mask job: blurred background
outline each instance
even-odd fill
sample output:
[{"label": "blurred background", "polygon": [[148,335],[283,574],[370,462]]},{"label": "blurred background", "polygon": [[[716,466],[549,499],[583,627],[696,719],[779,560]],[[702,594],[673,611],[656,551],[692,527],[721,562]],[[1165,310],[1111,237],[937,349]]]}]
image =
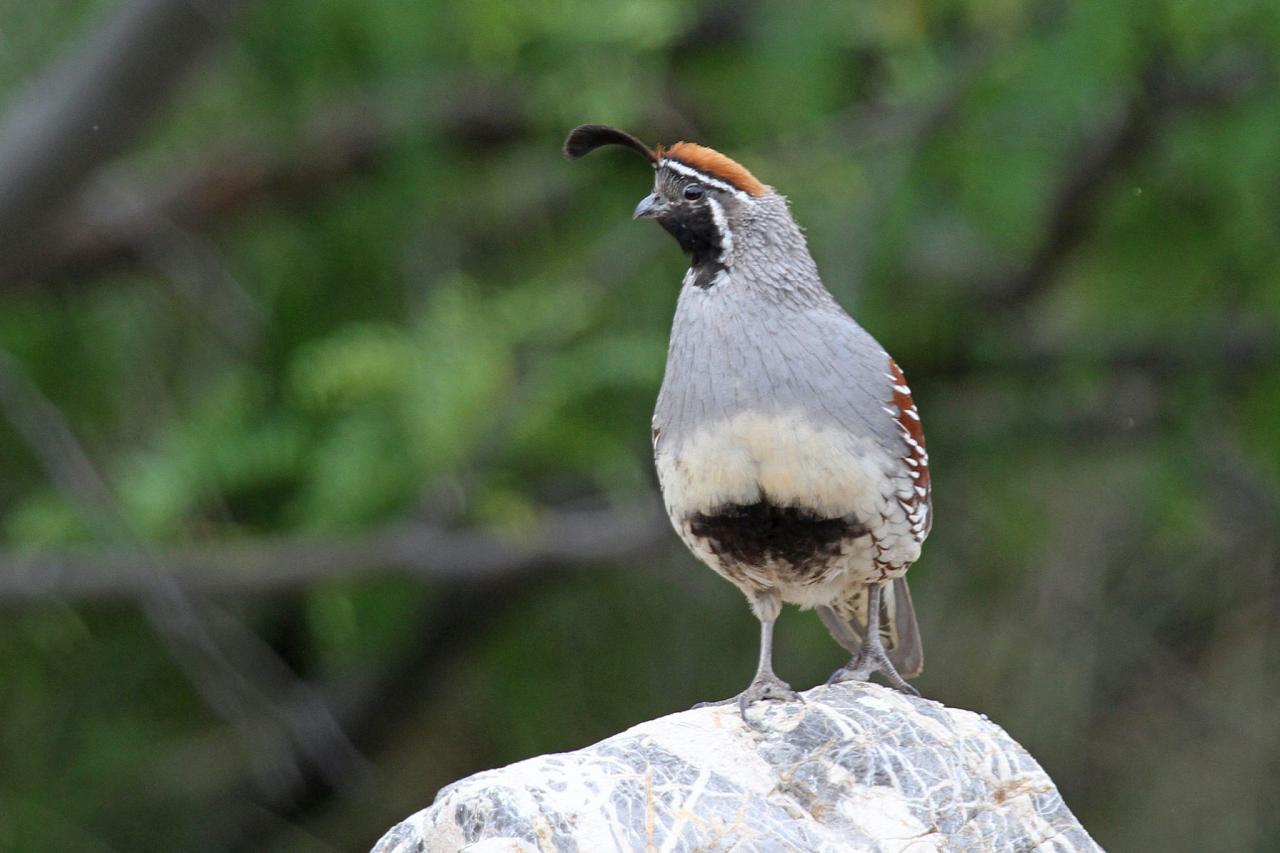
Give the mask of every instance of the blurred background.
[{"label": "blurred background", "polygon": [[[740,691],[754,668],[757,630],[740,594],[692,559],[659,516],[648,429],[684,259],[661,229],[629,219],[651,173],[621,151],[570,164],[558,150],[567,130],[582,122],[616,123],[652,143],[691,139],[722,149],[789,196],[828,286],[904,365],[924,418],[934,472],[936,527],[911,575],[926,648],[925,695],[990,715],[1038,757],[1099,843],[1116,850],[1280,850],[1280,20],[1272,0],[1097,2],[982,0],[785,3],[387,0],[0,0],[0,850],[359,851],[457,777],[547,751],[575,749],[646,719]],[[787,611],[779,626],[778,672],[799,688],[817,684],[846,659],[813,615]]]}]

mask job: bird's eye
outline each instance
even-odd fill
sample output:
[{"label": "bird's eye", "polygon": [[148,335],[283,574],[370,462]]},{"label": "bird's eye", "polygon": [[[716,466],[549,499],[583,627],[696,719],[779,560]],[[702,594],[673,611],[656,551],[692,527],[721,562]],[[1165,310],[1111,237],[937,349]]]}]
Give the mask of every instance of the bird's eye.
[{"label": "bird's eye", "polygon": [[704,189],[702,185],[697,183],[690,183],[684,187],[683,195],[686,200],[694,201],[701,198],[704,194]]}]

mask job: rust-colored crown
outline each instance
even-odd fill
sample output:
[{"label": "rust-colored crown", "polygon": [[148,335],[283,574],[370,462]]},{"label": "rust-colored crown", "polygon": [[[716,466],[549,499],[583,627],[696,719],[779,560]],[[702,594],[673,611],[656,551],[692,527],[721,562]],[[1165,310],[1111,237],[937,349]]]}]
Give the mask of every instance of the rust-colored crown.
[{"label": "rust-colored crown", "polygon": [[657,153],[659,159],[672,159],[731,185],[753,196],[764,195],[766,187],[744,167],[725,155],[713,149],[693,143],[681,141],[667,148],[659,146]]},{"label": "rust-colored crown", "polygon": [[571,159],[577,159],[601,146],[618,145],[635,151],[656,167],[663,158],[673,160],[732,186],[753,196],[763,195],[767,188],[743,166],[716,150],[694,143],[680,141],[669,147],[660,146],[653,151],[634,136],[611,126],[595,124],[578,126],[569,135],[564,145],[564,153]]}]

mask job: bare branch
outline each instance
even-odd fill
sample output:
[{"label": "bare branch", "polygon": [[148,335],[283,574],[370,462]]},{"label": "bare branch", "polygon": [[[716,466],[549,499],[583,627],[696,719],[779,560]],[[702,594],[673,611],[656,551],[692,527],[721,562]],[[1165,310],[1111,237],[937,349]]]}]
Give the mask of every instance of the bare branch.
[{"label": "bare branch", "polygon": [[122,512],[108,484],[100,477],[59,411],[32,385],[16,362],[0,352],[0,408],[29,443],[57,488],[82,514],[99,539],[132,542],[132,565],[140,606],[172,659],[187,675],[209,707],[238,730],[251,745],[260,781],[269,790],[291,789],[303,773],[296,754],[283,748],[289,742],[336,787],[368,777],[368,767],[313,688],[298,680],[267,644],[242,624],[192,596],[175,579],[155,552],[147,548]]},{"label": "bare branch", "polygon": [[[452,531],[427,525],[402,525],[366,537],[346,538],[291,537],[251,543],[171,551],[158,557],[171,581],[185,590],[207,594],[261,594],[296,589],[323,580],[401,574],[460,584],[471,584],[548,569],[601,566],[634,557],[662,541],[669,529],[658,513],[650,511],[595,511],[553,511],[533,529],[508,536],[466,530]],[[146,551],[123,549],[0,553],[0,602],[19,602],[54,597],[79,600],[130,600],[147,594],[153,582]]]},{"label": "bare branch", "polygon": [[1010,306],[1026,303],[1048,288],[1072,252],[1089,238],[1095,225],[1103,196],[1115,178],[1158,142],[1162,128],[1184,110],[1220,109],[1256,93],[1267,77],[1267,66],[1258,56],[1233,56],[1194,71],[1174,70],[1155,65],[1145,76],[1140,91],[1133,95],[1119,115],[1080,143],[1068,171],[1053,195],[1042,237],[1023,266],[992,287],[990,298],[999,305]]},{"label": "bare branch", "polygon": [[20,97],[0,125],[0,259],[13,255],[62,209],[88,175],[124,150],[168,99],[185,74],[225,32],[244,0],[136,0],[92,26],[83,44],[53,66]]},{"label": "bare branch", "polygon": [[487,145],[517,135],[526,123],[522,111],[511,93],[456,84],[419,96],[417,107],[393,110],[391,102],[367,99],[333,108],[313,120],[288,144],[270,145],[251,139],[219,141],[154,186],[130,189],[131,203],[119,205],[120,179],[111,186],[90,185],[80,199],[26,248],[0,257],[0,282],[12,283],[33,279],[75,280],[100,274],[119,265],[151,260],[147,247],[175,228],[188,235],[229,223],[233,218],[267,200],[298,202],[332,190],[346,179],[369,172],[407,135],[430,126],[444,136],[470,144]]}]

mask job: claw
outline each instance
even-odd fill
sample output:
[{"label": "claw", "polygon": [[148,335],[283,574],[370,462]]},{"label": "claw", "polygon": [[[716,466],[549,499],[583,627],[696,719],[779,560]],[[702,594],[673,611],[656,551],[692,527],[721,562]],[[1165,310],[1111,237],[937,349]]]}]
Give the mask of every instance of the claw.
[{"label": "claw", "polygon": [[757,679],[744,691],[735,698],[745,722],[748,707],[755,702],[764,700],[795,701],[803,702],[802,697],[785,682],[775,676],[771,678]]},{"label": "claw", "polygon": [[828,686],[849,681],[866,682],[874,671],[881,673],[890,686],[908,695],[920,697],[919,691],[902,678],[881,647],[877,643],[866,642],[857,656],[846,665],[836,670],[825,682]]},{"label": "claw", "polygon": [[848,664],[835,671],[827,680],[827,685],[850,681],[867,681],[872,673],[880,672],[892,687],[908,695],[919,697],[920,692],[905,681],[887,655],[880,637],[880,611],[881,589],[880,584],[868,584],[868,617],[865,635],[860,651]]},{"label": "claw", "polygon": [[736,704],[744,720],[750,722],[747,718],[747,709],[754,703],[760,701],[793,701],[804,702],[803,697],[786,683],[776,676],[755,679],[748,688],[736,696],[716,701],[703,702],[693,705],[695,709],[710,707],[719,707]]}]

